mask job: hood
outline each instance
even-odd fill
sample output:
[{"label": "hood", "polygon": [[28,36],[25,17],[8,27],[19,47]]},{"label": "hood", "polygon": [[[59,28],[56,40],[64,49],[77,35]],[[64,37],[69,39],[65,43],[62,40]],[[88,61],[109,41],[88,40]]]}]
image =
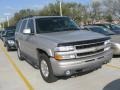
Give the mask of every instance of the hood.
[{"label": "hood", "polygon": [[81,30],[82,31],[78,30],[80,31],[67,31],[61,32],[47,33],[39,35],[37,35],[41,37],[42,35],[42,38],[45,38],[53,41],[57,43],[64,43],[71,42],[82,41],[87,40],[98,39],[102,38],[107,37],[107,36],[93,32],[89,31],[85,31]]},{"label": "hood", "polygon": [[112,42],[120,43],[120,35],[111,35]]}]

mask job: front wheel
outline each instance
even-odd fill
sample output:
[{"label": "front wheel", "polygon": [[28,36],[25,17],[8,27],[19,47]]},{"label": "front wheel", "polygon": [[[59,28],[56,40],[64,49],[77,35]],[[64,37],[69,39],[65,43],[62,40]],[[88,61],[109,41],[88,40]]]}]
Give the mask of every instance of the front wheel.
[{"label": "front wheel", "polygon": [[41,54],[39,60],[40,58],[39,66],[41,74],[43,78],[46,82],[51,83],[57,81],[57,77],[55,76],[54,76],[53,72],[50,61],[47,55],[43,54]]}]

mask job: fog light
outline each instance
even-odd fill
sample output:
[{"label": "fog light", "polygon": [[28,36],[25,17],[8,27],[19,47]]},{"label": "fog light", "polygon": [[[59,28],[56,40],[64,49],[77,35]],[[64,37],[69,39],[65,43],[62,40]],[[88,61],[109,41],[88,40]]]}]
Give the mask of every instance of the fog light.
[{"label": "fog light", "polygon": [[71,71],[69,70],[68,70],[65,72],[67,76],[71,75]]}]

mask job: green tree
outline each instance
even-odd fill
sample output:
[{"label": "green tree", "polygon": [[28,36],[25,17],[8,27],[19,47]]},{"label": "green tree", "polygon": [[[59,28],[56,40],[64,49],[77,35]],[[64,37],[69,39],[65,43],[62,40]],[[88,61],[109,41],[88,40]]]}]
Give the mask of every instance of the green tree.
[{"label": "green tree", "polygon": [[[73,19],[78,23],[82,20],[82,16],[85,16],[84,13],[86,9],[83,8],[85,8],[82,4],[74,3],[62,3],[62,11],[64,12],[62,12],[64,16],[68,16],[72,18]],[[40,10],[39,15],[44,16],[59,16],[60,15],[59,8],[60,10],[59,6],[59,2],[58,2],[54,4],[50,4],[47,6],[43,8],[45,9]]]},{"label": "green tree", "polygon": [[107,15],[109,16],[106,16],[106,20],[109,22],[112,22],[113,20],[111,15]]}]

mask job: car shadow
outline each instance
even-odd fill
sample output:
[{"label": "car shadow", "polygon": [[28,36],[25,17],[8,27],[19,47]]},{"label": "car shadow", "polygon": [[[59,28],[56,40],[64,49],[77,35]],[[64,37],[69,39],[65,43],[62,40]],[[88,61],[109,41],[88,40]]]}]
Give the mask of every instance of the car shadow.
[{"label": "car shadow", "polygon": [[120,79],[118,79],[116,80],[111,82],[104,87],[103,90],[120,90]]},{"label": "car shadow", "polygon": [[17,50],[18,49],[14,49],[9,51],[7,52],[16,52]]}]

